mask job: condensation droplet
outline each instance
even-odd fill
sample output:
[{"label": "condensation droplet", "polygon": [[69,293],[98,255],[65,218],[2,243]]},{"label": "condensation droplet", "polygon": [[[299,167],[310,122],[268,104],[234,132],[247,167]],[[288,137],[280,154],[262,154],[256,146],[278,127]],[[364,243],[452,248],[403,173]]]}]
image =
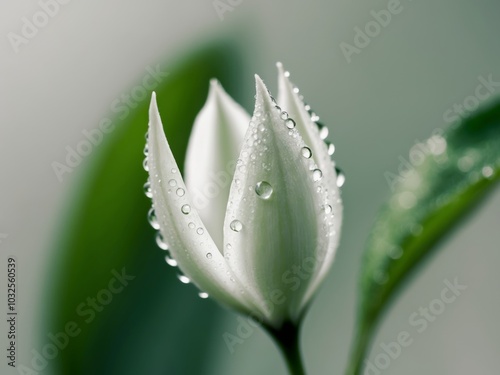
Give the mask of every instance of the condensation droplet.
[{"label": "condensation droplet", "polygon": [[212,259],[213,255],[212,257],[212,253],[207,253],[206,256],[207,259]]},{"label": "condensation droplet", "polygon": [[169,181],[169,186],[173,187],[177,185],[177,184],[176,180],[172,179],[170,180]]},{"label": "condensation droplet", "polygon": [[176,172],[177,174],[177,170],[174,168],[172,168],[171,171],[171,173],[175,174]]},{"label": "condensation droplet", "polygon": [[294,120],[289,118],[285,121],[285,124],[288,129],[292,129],[295,128],[296,124]]},{"label": "condensation droplet", "polygon": [[383,271],[379,271],[374,275],[374,279],[377,283],[381,285],[386,283],[388,280],[389,279],[387,273],[386,273]]},{"label": "condensation droplet", "polygon": [[319,122],[316,123],[319,133],[319,137],[323,140],[324,140],[328,137],[329,131],[329,130],[326,126]]},{"label": "condensation droplet", "polygon": [[194,229],[196,225],[195,224],[194,222],[190,222],[188,225],[188,226],[190,229]]},{"label": "condensation droplet", "polygon": [[170,255],[166,255],[165,258],[166,263],[170,266],[173,267],[177,267],[178,264],[176,260],[171,257]]},{"label": "condensation droplet", "polygon": [[401,193],[399,196],[399,204],[405,209],[409,209],[413,208],[416,204],[417,203],[417,199],[414,193],[408,191]]},{"label": "condensation droplet", "polygon": [[151,188],[151,183],[148,181],[147,181],[144,186],[144,192],[146,196],[146,197],[151,198],[153,197],[153,194]]},{"label": "condensation droplet", "polygon": [[337,176],[337,180],[336,181],[337,185],[339,188],[343,186],[345,184],[346,178],[344,173],[340,168],[336,167],[335,168]]},{"label": "condensation droplet", "polygon": [[333,143],[327,142],[326,141],[328,155],[331,156],[333,155],[335,151],[335,147]]},{"label": "condensation droplet", "polygon": [[303,157],[308,159],[312,157],[312,152],[310,148],[308,147],[304,147],[301,149],[301,153]]},{"label": "condensation droplet", "polygon": [[490,166],[486,166],[482,168],[482,175],[486,178],[491,178],[493,176],[494,172],[493,168]]},{"label": "condensation droplet", "polygon": [[315,181],[316,182],[321,180],[323,176],[323,174],[321,170],[320,169],[317,169],[313,170],[313,181]]},{"label": "condensation droplet", "polygon": [[287,120],[289,116],[287,112],[285,111],[283,111],[282,113],[281,111],[280,118],[283,120]]},{"label": "condensation droplet", "polygon": [[178,188],[176,191],[177,196],[181,197],[185,195],[185,190],[181,188]]},{"label": "condensation droplet", "polygon": [[197,234],[201,235],[204,234],[204,229],[200,227],[196,230]]},{"label": "condensation droplet", "polygon": [[164,240],[164,239],[162,235],[159,231],[156,235],[156,242],[159,248],[163,250],[168,250],[168,246]]},{"label": "condensation droplet", "polygon": [[185,284],[189,284],[190,282],[190,280],[187,276],[183,275],[179,275],[177,276],[180,281]]},{"label": "condensation droplet", "polygon": [[403,251],[401,247],[397,246],[390,251],[389,256],[393,259],[398,259],[402,257],[403,253]]},{"label": "condensation droplet", "polygon": [[316,113],[312,112],[311,115],[311,121],[316,122],[317,122],[321,119],[320,118]]},{"label": "condensation droplet", "polygon": [[147,172],[149,172],[148,160],[146,157],[143,162],[143,169]]},{"label": "condensation droplet", "polygon": [[148,156],[149,151],[148,146],[148,144],[146,144],[144,148],[143,152],[145,156]]},{"label": "condensation droplet", "polygon": [[148,221],[152,227],[156,230],[160,229],[160,226],[156,217],[154,208],[151,208],[148,213]]},{"label": "condensation droplet", "polygon": [[230,228],[235,232],[240,232],[243,228],[243,226],[241,222],[237,220],[233,220],[230,224]]},{"label": "condensation droplet", "polygon": [[267,182],[265,181],[261,181],[256,184],[255,189],[256,194],[262,199],[266,200],[270,198],[272,196],[273,190],[272,186]]},{"label": "condensation droplet", "polygon": [[289,78],[290,76],[290,72],[289,71],[285,71],[284,73],[284,77]]},{"label": "condensation droplet", "polygon": [[324,205],[323,208],[324,212],[327,214],[328,214],[332,213],[333,209],[331,205],[327,204],[328,205]]},{"label": "condensation droplet", "polygon": [[191,212],[191,208],[190,205],[186,204],[181,207],[181,212],[186,215],[190,213]]},{"label": "condensation droplet", "polygon": [[201,292],[197,295],[202,299],[206,299],[209,298],[209,294],[205,292]]}]

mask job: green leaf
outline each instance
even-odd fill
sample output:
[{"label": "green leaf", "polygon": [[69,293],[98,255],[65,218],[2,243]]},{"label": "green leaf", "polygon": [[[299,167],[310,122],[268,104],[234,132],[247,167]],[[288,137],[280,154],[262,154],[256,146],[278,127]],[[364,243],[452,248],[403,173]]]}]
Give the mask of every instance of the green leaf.
[{"label": "green leaf", "polygon": [[357,337],[348,374],[359,374],[373,334],[382,313],[416,268],[437,246],[481,201],[492,189],[500,179],[500,103],[472,116],[453,126],[445,132],[437,132],[425,142],[412,148],[410,155],[418,166],[409,169],[402,175],[385,175],[390,180],[396,180],[392,194],[375,221],[367,246],[362,267],[358,329]]},{"label": "green leaf", "polygon": [[[47,315],[38,352],[42,353],[51,340],[47,335],[63,332],[69,321],[76,323],[78,334],[67,342],[61,338],[62,347],[55,358],[48,361],[55,373],[77,375],[98,374],[201,374],[210,353],[208,342],[213,340],[215,322],[221,311],[213,301],[200,299],[195,288],[181,284],[176,276],[177,270],[167,266],[164,259],[165,253],[155,245],[155,232],[147,223],[147,214],[152,202],[142,193],[147,177],[142,165],[148,119],[149,94],[124,120],[114,118],[115,131],[105,136],[102,144],[96,146],[89,160],[91,165],[71,200],[71,212],[65,221],[56,250],[57,258],[52,268],[52,278],[48,292]],[[231,41],[219,41],[178,62],[161,63],[161,70],[170,74],[156,89],[159,106],[164,116],[167,136],[180,166],[184,165],[184,156],[191,127],[207,96],[210,78],[218,78],[227,90],[239,100],[246,86],[241,83],[243,72],[242,60]],[[110,304],[92,307],[90,298],[99,298],[105,301],[109,298],[110,281],[123,270],[134,277],[121,292],[113,292]],[[120,283],[113,283],[113,287],[116,291]]]}]

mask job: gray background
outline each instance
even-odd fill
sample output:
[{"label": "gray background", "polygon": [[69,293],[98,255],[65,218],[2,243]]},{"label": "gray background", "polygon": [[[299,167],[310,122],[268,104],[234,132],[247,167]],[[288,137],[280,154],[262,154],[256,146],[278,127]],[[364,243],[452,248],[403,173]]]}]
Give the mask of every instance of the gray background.
[{"label": "gray background", "polygon": [[[436,128],[446,126],[442,113],[475,92],[478,76],[500,78],[500,50],[498,44],[498,18],[500,6],[496,0],[401,1],[403,9],[379,35],[348,65],[338,44],[353,41],[355,26],[363,27],[372,18],[369,11],[387,7],[387,1],[244,1],[220,21],[210,0],[71,1],[16,55],[7,38],[8,32],[20,32],[23,17],[31,17],[39,8],[36,1],[3,0],[0,6],[0,104],[0,172],[0,232],[9,235],[0,245],[1,259],[15,253],[19,261],[21,326],[20,361],[28,360],[36,327],[41,289],[51,254],[50,246],[68,192],[78,181],[79,168],[59,183],[50,164],[64,159],[66,146],[74,146],[82,137],[81,130],[94,128],[109,111],[109,105],[143,75],[144,68],[210,35],[230,33],[236,23],[244,24],[254,43],[247,43],[248,64],[276,91],[274,62],[283,61],[304,94],[332,130],[338,161],[349,178],[344,188],[345,218],[342,242],[336,262],[304,325],[303,349],[310,374],[341,374],[346,362],[353,329],[356,284],[362,248],[375,213],[390,191],[383,172],[397,172],[400,156],[406,157],[415,140],[424,140]],[[410,314],[439,296],[445,279],[458,279],[469,287],[423,334],[412,334],[415,342],[391,363],[385,374],[498,374],[500,340],[499,253],[500,233],[498,229],[500,197],[498,190],[418,275],[388,314],[376,339],[372,357],[381,352],[378,343],[392,341],[402,329],[413,332],[407,321]],[[221,339],[224,331],[234,332],[237,322],[234,314],[227,313],[219,342],[213,342],[213,363],[206,373],[247,375],[258,373],[286,374],[284,367],[268,337],[257,331],[231,356]],[[0,299],[5,301],[5,290],[0,289]]]}]

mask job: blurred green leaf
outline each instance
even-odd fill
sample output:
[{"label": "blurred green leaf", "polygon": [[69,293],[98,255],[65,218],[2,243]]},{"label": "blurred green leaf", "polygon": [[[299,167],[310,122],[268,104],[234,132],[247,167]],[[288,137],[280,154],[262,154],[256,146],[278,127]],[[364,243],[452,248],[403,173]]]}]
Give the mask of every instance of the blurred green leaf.
[{"label": "blurred green leaf", "polygon": [[405,166],[405,172],[398,175],[385,174],[388,182],[393,183],[393,193],[375,220],[367,246],[362,267],[358,329],[351,364],[347,374],[359,374],[373,334],[381,314],[416,267],[436,246],[447,235],[475,208],[500,179],[500,103],[472,116],[453,126],[445,132],[437,132],[425,142],[414,147],[410,152],[410,159],[414,162]]},{"label": "blurred green leaf", "polygon": [[[60,235],[64,238],[57,246],[57,263],[52,269],[52,278],[48,294],[47,317],[40,348],[51,342],[47,335],[64,331],[66,323],[74,321],[81,331],[50,362],[56,374],[86,375],[91,374],[201,374],[206,366],[215,329],[214,324],[221,310],[212,301],[199,299],[194,288],[180,283],[176,276],[177,271],[165,265],[164,252],[155,245],[155,231],[148,225],[146,217],[152,202],[144,196],[143,187],[147,177],[142,165],[148,118],[149,95],[123,119],[115,118],[113,123],[116,127],[93,152],[89,169],[71,200],[72,210]],[[191,127],[206,98],[210,79],[216,76],[233,96],[239,99],[246,86],[241,83],[243,64],[235,45],[228,41],[220,41],[215,44],[203,47],[185,59],[160,65],[163,72],[168,72],[169,76],[155,89],[172,149],[180,167],[184,162],[184,156]],[[120,274],[123,270],[134,278],[121,292],[113,294],[111,303],[98,308],[91,307],[88,297],[105,299],[114,270]]]}]

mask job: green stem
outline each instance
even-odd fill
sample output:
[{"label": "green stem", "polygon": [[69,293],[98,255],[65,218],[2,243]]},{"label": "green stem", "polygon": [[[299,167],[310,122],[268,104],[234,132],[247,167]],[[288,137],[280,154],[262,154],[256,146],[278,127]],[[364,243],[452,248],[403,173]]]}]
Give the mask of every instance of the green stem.
[{"label": "green stem", "polygon": [[360,375],[365,365],[364,361],[368,352],[375,326],[374,322],[370,322],[370,323],[360,326],[357,335],[356,339],[352,347],[349,365],[345,375]]},{"label": "green stem", "polygon": [[280,349],[286,362],[290,375],[306,375],[305,369],[303,363],[300,350],[300,327],[287,321],[280,329],[276,329],[268,327],[265,327],[269,333],[273,338]]}]

